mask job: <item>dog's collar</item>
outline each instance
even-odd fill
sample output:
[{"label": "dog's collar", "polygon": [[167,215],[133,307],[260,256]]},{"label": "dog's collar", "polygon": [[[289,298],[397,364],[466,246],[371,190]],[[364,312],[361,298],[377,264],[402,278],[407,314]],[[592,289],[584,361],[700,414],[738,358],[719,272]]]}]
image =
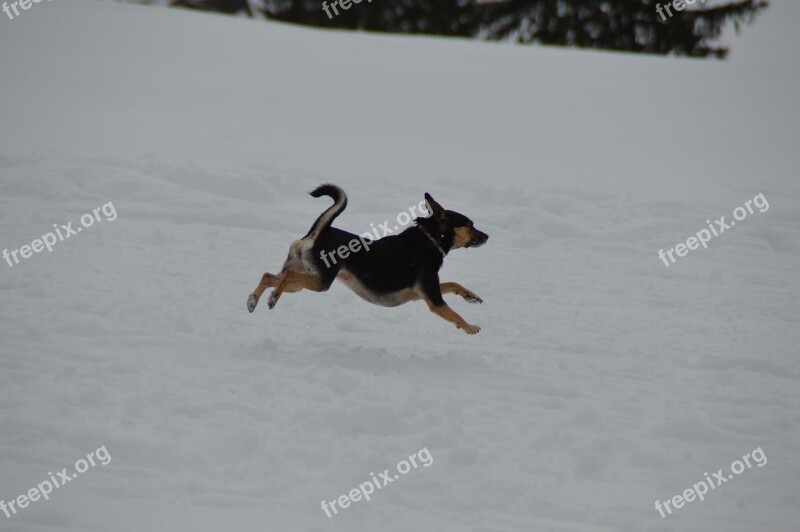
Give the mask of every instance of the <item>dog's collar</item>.
[{"label": "dog's collar", "polygon": [[441,254],[443,258],[446,254],[446,253],[441,246],[430,233],[428,233],[426,229],[422,226],[418,226],[421,232],[425,235]]}]

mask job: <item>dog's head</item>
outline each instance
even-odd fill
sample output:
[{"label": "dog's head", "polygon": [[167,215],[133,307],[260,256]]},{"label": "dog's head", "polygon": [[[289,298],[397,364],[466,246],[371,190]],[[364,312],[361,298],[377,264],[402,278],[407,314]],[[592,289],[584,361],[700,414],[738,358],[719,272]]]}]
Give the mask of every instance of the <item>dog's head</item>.
[{"label": "dog's head", "polygon": [[436,224],[448,250],[451,249],[477,247],[483,245],[488,239],[488,235],[474,227],[473,221],[463,214],[450,210],[446,210],[440,205],[427,193],[425,193],[425,199],[427,208]]}]

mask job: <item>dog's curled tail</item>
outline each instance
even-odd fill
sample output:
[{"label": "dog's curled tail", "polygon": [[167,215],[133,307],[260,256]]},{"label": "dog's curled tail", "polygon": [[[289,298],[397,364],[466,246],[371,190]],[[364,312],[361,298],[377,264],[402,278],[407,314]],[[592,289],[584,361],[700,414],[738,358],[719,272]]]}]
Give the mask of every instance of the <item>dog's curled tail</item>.
[{"label": "dog's curled tail", "polygon": [[334,204],[322,213],[316,220],[307,234],[304,238],[309,238],[314,239],[325,229],[331,225],[334,220],[345,208],[347,204],[347,197],[344,191],[338,186],[331,184],[324,184],[309,193],[313,197],[318,198],[324,196],[328,196],[334,200]]}]

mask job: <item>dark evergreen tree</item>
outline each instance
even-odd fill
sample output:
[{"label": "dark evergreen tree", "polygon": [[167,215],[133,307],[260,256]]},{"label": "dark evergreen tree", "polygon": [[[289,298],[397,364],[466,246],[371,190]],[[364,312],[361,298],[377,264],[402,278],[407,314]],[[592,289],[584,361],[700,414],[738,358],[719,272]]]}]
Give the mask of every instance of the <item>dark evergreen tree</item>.
[{"label": "dark evergreen tree", "polygon": [[[338,9],[338,15],[329,17],[322,8],[322,0],[267,0],[262,9],[267,18],[307,25],[399,33],[415,33],[476,38],[491,40],[511,39],[520,43],[537,43],[650,53],[724,58],[729,50],[715,44],[726,24],[733,22],[738,31],[741,23],[750,23],[759,12],[767,7],[767,0],[733,0],[706,8],[697,0],[695,9],[678,12],[672,8],[673,17],[658,14],[656,4],[668,4],[669,0],[484,0],[364,0],[346,10]],[[248,0],[174,0],[173,5],[230,13],[252,13]]]}]

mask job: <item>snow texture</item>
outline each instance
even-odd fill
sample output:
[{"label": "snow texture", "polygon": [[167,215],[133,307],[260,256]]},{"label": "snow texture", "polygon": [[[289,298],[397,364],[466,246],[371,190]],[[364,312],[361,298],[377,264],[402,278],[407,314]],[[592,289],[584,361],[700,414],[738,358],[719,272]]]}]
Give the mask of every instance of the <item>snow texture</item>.
[{"label": "snow texture", "polygon": [[[720,62],[330,31],[143,6],[77,1],[41,2],[13,21],[0,19],[0,248],[16,249],[110,201],[119,214],[0,272],[0,499],[11,500],[104,444],[113,458],[0,523],[2,531],[637,531],[796,531],[800,525],[799,384],[800,114],[795,2],[776,3],[734,43],[731,61]],[[446,207],[465,213],[491,238],[484,248],[452,251],[441,272],[442,281],[457,281],[484,298],[480,306],[446,295],[453,308],[483,331],[470,337],[414,302],[394,309],[368,305],[337,282],[327,294],[285,294],[273,311],[263,304],[249,315],[244,303],[265,270],[276,274],[292,241],[303,235],[330,201],[305,194],[323,181],[344,187],[350,203],[335,225],[359,233],[395,217],[430,193]],[[769,459],[662,520],[653,501],[668,499],[759,446]],[[328,519],[320,507],[425,446],[435,460]],[[761,192],[770,204],[667,269],[657,256]]]}]

